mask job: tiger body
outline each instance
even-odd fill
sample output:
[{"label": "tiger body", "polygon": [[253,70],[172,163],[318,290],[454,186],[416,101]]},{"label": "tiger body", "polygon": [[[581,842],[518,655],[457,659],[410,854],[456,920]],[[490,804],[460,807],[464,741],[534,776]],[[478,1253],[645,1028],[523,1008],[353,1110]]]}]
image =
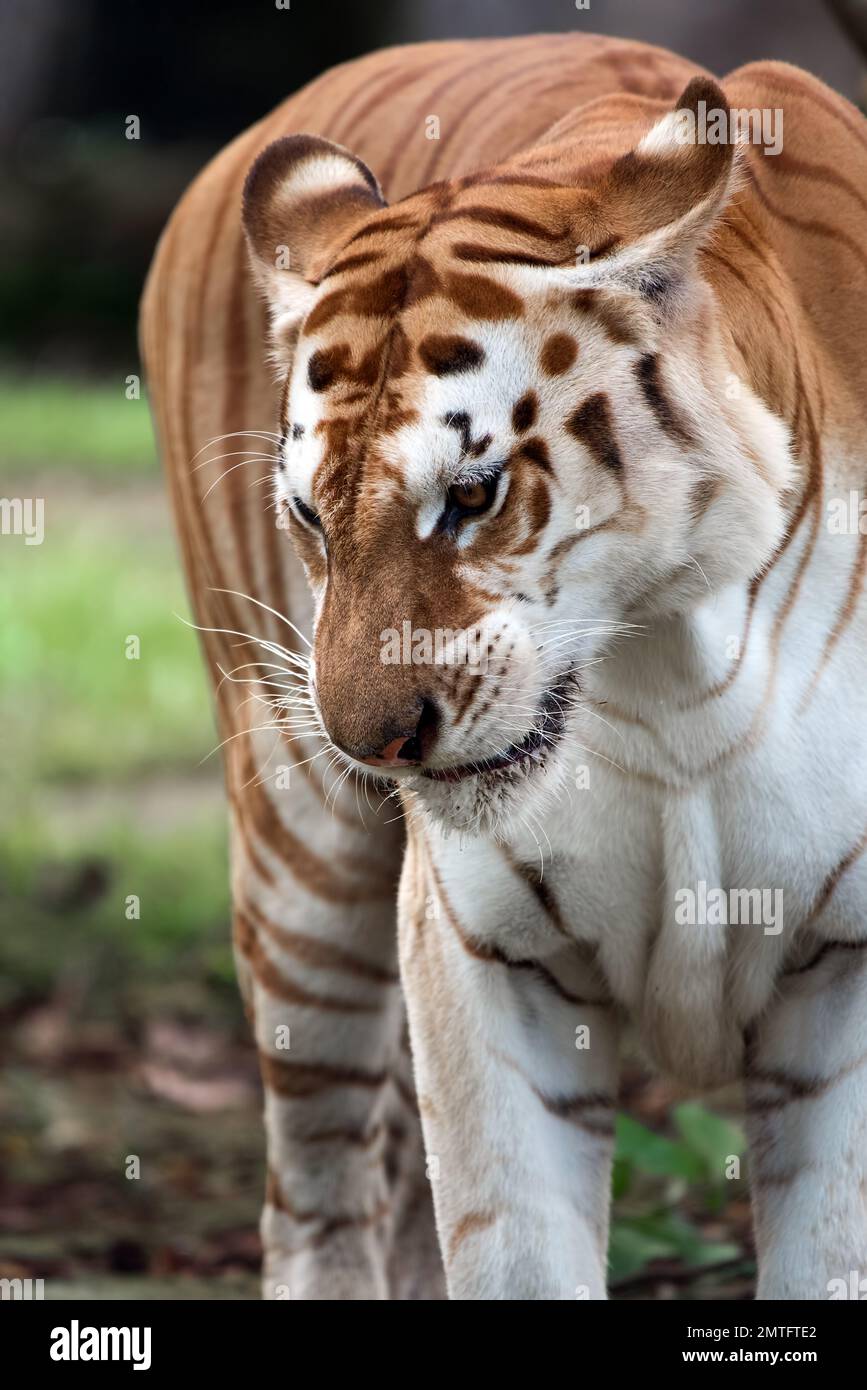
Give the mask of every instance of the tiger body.
[{"label": "tiger body", "polygon": [[[661,1066],[691,1086],[745,1079],[761,1297],[828,1297],[829,1280],[867,1269],[867,771],[864,584],[867,524],[851,524],[865,483],[863,356],[867,135],[859,113],[808,75],[776,63],[756,63],[724,79],[723,94],[691,64],[661,51],[612,39],[547,37],[425,45],[380,53],[327,73],[230,146],[188,192],[164,236],[144,300],[143,347],[193,601],[215,685],[231,810],[236,957],[262,1060],[270,1172],[263,1221],[267,1297],[442,1297],[473,1298],[603,1298],[619,1033],[627,1017]],[[679,97],[784,112],[783,152],[674,144],[670,116]],[[411,630],[481,633],[485,668],[382,660],[383,636]],[[322,731],[346,768],[394,779],[390,800],[322,773]],[[296,693],[304,651],[284,619],[314,639],[308,695]],[[278,525],[261,487],[274,474]],[[280,719],[263,719],[263,703],[277,695]],[[850,524],[828,524],[838,501]]]}]

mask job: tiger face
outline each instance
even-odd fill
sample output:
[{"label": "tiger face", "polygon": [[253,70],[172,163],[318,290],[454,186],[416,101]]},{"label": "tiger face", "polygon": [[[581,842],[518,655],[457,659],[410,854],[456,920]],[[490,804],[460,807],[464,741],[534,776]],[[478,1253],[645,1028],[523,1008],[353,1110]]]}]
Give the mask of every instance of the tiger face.
[{"label": "tiger face", "polygon": [[[791,466],[787,430],[737,376],[730,343],[696,259],[733,191],[732,146],[682,146],[670,116],[655,126],[634,151],[585,177],[546,157],[544,178],[521,162],[432,187],[388,208],[370,171],[348,152],[315,137],[291,137],[268,147],[253,166],[245,187],[244,219],[254,267],[270,306],[275,353],[283,380],[277,510],[303,561],[316,603],[312,690],[324,730],[337,750],[358,767],[396,780],[447,826],[505,833],[513,817],[542,808],[563,783],[588,669],[622,637],[689,612],[728,585],[747,582],[763,568],[781,538]],[[675,110],[726,101],[714,85],[697,80]]]}]

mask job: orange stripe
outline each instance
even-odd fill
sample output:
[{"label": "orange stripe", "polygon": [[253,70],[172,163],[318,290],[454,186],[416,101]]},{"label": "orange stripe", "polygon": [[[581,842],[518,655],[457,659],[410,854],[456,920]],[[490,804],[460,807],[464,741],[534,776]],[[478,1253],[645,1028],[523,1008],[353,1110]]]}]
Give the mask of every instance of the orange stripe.
[{"label": "orange stripe", "polygon": [[867,849],[867,828],[859,839],[826,877],[822,888],[802,927],[812,926],[823,913],[834,894],[841,880],[851,867],[857,862]]},{"label": "orange stripe", "polygon": [[846,595],[834,626],[826,641],[819,664],[815,672],[809,687],[799,707],[798,714],[803,714],[810,705],[822,675],[846,629],[854,618],[864,585],[867,568],[867,534],[861,534],[855,561]]},{"label": "orange stripe", "polygon": [[239,949],[246,959],[258,983],[274,998],[303,1007],[332,1012],[380,1014],[380,1003],[316,994],[308,990],[286,975],[266,953],[249,917],[240,909],[236,909],[237,927],[235,938]]},{"label": "orange stripe", "polygon": [[820,220],[800,218],[783,210],[768,196],[756,174],[755,169],[746,163],[744,166],[753,188],[762,204],[770,214],[780,221],[810,235],[821,236],[847,248],[861,263],[867,270],[867,255],[858,242],[844,232]]},{"label": "orange stripe", "polygon": [[295,958],[310,968],[332,971],[379,986],[391,986],[399,983],[397,974],[381,965],[357,955],[343,947],[320,937],[279,926],[248,901],[242,908],[257,929],[267,934],[283,952]]}]

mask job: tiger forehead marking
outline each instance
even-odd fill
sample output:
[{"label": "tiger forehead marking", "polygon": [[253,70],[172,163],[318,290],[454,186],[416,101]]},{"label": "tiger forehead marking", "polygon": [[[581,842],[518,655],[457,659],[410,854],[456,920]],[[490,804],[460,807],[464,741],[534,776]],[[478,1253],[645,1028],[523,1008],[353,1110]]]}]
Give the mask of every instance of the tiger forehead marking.
[{"label": "tiger forehead marking", "polygon": [[[430,229],[424,237],[425,255],[413,247],[402,267],[381,266],[386,253],[342,256],[323,275],[328,297],[314,306],[304,325],[298,347],[300,361],[307,355],[306,387],[322,401],[314,411],[303,400],[304,373],[296,368],[300,403],[287,399],[288,413],[307,412],[307,451],[304,455],[312,497],[326,510],[329,504],[328,480],[339,475],[327,467],[328,451],[340,451],[342,463],[336,489],[344,499],[350,490],[369,488],[372,501],[391,495],[384,480],[410,495],[420,470],[414,445],[429,453],[430,472],[438,479],[464,462],[494,457],[513,468],[526,463],[551,474],[550,445],[544,435],[518,442],[539,421],[546,378],[565,377],[577,361],[583,327],[599,339],[609,336],[604,316],[594,317],[597,298],[565,300],[534,287],[528,294],[489,275],[466,275],[452,268],[453,248],[445,241],[429,247]],[[562,331],[546,331],[553,315],[564,319]],[[546,427],[559,429],[561,421],[549,412]],[[374,222],[366,235],[377,240],[381,235]],[[443,381],[445,389],[438,392],[426,378]],[[486,209],[486,223],[493,224],[495,209]],[[419,442],[419,423],[429,436]],[[379,305],[381,312],[371,316],[369,306]]]},{"label": "tiger forehead marking", "polygon": [[538,397],[535,391],[529,389],[513,404],[512,419],[513,428],[518,435],[532,428],[537,417],[538,411]]},{"label": "tiger forehead marking", "polygon": [[568,333],[555,333],[546,338],[543,344],[540,357],[542,370],[547,376],[558,376],[566,373],[573,364],[578,354],[578,342]]},{"label": "tiger forehead marking", "polygon": [[[395,462],[396,454],[387,437],[421,418],[426,375],[453,380],[478,372],[480,394],[490,396],[490,378],[481,373],[493,341],[495,367],[510,350],[509,340],[497,329],[519,328],[512,341],[520,357],[529,332],[527,290],[506,280],[511,261],[497,248],[490,248],[490,266],[468,272],[463,266],[471,244],[455,233],[476,225],[486,231],[543,238],[552,251],[546,265],[558,264],[570,239],[564,228],[547,228],[540,218],[525,217],[480,203],[478,189],[439,189],[406,200],[400,215],[384,208],[362,222],[321,271],[319,295],[303,325],[288,414],[303,417],[307,438],[306,467],[313,470],[312,489],[319,492],[329,472],[322,467],[328,452],[343,456],[342,489],[348,491],[351,470],[356,484],[386,471],[385,458]],[[596,309],[596,296],[588,291],[583,299],[555,303],[565,322],[561,333],[545,333],[527,357],[524,379],[490,399],[502,415],[500,430],[478,427],[470,440],[461,421],[477,412],[472,393],[451,399],[441,413],[457,421],[463,456],[480,457],[479,438],[487,438],[508,456],[512,442],[508,436],[531,426],[508,427],[508,416],[519,399],[536,399],[534,417],[539,415],[538,374],[565,374],[579,352],[575,328]],[[322,398],[320,410],[311,409],[300,391],[305,354],[307,390]],[[483,261],[485,247],[473,242],[472,256]],[[526,257],[515,249],[515,265],[526,264]],[[604,315],[595,322],[606,333]],[[529,297],[539,301],[538,288]]]}]

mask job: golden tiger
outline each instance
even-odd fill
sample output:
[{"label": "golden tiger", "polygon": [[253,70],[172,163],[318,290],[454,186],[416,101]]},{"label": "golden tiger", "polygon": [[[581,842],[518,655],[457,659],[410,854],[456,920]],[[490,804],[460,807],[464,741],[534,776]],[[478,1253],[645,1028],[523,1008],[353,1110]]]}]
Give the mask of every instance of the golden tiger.
[{"label": "golden tiger", "polygon": [[234,939],[239,975],[261,1058],[269,1168],[262,1225],[267,1298],[604,1299],[619,1032],[629,1020],[661,1067],[692,1086],[744,1079],[761,1298],[822,1298],[853,1270],[867,1272],[867,647],[865,643],[865,363],[867,127],[856,109],[803,71],[766,61],[716,81],[684,59],[641,44],[581,35],[414,45],[378,53],[327,72],[226,148],[187,192],[162,239],[143,300],[142,348],[195,611],[214,685],[231,812]]}]

